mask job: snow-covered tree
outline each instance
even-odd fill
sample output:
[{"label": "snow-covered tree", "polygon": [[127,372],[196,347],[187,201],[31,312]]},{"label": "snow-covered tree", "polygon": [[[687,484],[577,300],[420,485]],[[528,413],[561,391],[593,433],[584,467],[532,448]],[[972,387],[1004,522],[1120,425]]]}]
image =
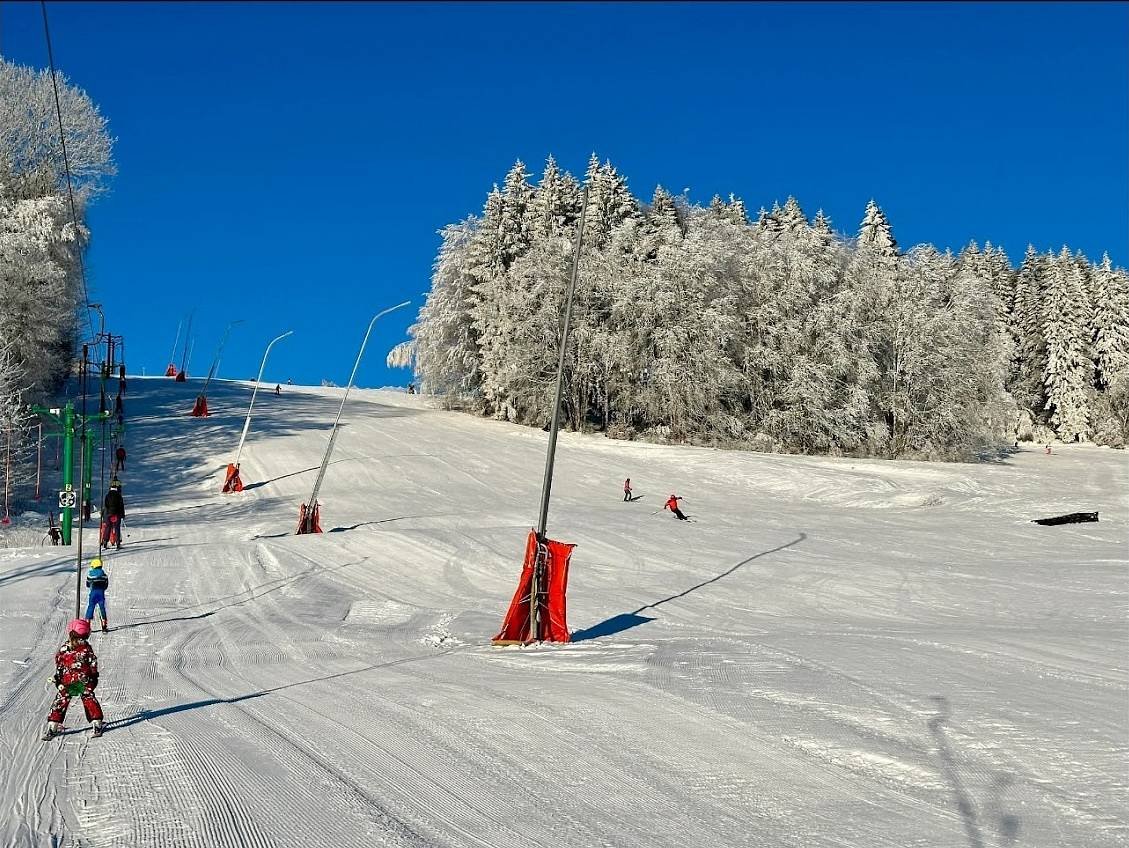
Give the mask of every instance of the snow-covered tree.
[{"label": "snow-covered tree", "polygon": [[859,245],[870,247],[883,256],[891,257],[898,255],[898,248],[888,220],[882,209],[871,199],[867,204],[863,221],[861,225],[858,237]]},{"label": "snow-covered tree", "polygon": [[[55,88],[49,70],[38,71],[0,59],[0,182],[7,182],[12,196],[23,198],[38,197],[56,192],[64,178],[64,163],[59,143]],[[115,173],[112,157],[113,140],[109,137],[105,119],[86,93],[69,82],[64,75],[58,73],[58,91],[71,174],[81,198],[105,189],[107,179]]]},{"label": "snow-covered tree", "polygon": [[1046,388],[1043,381],[1047,354],[1044,324],[1044,293],[1048,283],[1050,258],[1039,254],[1030,244],[1016,277],[1015,292],[1009,326],[1015,345],[1014,364],[1008,388],[1021,408],[1028,410],[1037,417],[1042,416],[1046,405]]},{"label": "snow-covered tree", "polygon": [[1058,257],[1052,262],[1044,302],[1043,326],[1047,349],[1047,359],[1043,380],[1047,393],[1046,408],[1050,415],[1050,421],[1060,439],[1064,441],[1087,440],[1091,434],[1090,413],[1093,400],[1093,367],[1089,320],[1089,303],[1083,271],[1065,246]]},{"label": "snow-covered tree", "polygon": [[474,302],[473,286],[475,281],[470,272],[470,249],[476,234],[476,219],[472,217],[460,223],[450,225],[442,231],[442,244],[434,264],[431,289],[416,321],[409,331],[415,345],[415,370],[422,391],[438,394],[471,395],[477,392],[480,382],[478,332],[472,313]]},{"label": "snow-covered tree", "polygon": [[1118,373],[1129,371],[1129,278],[1125,274],[1114,270],[1107,252],[1103,256],[1102,263],[1094,269],[1092,276],[1093,286],[1092,336],[1097,386],[1102,389],[1108,388]]},{"label": "snow-covered tree", "polygon": [[575,220],[579,213],[580,197],[579,186],[571,175],[561,172],[554,158],[550,155],[530,206],[530,215],[532,222],[532,238],[536,241],[562,235]]},{"label": "snow-covered tree", "polygon": [[627,182],[607,160],[602,166],[594,152],[590,159],[585,178],[585,184],[589,191],[585,241],[594,248],[601,248],[609,240],[614,229],[624,221],[638,214],[638,203],[627,188]]},{"label": "snow-covered tree", "polygon": [[86,233],[76,234],[65,200],[57,195],[31,199],[12,199],[5,196],[4,185],[0,183],[0,338],[10,345],[11,354],[19,365],[34,398],[56,389],[71,366],[76,330],[76,311],[79,304],[78,267],[79,237]]}]

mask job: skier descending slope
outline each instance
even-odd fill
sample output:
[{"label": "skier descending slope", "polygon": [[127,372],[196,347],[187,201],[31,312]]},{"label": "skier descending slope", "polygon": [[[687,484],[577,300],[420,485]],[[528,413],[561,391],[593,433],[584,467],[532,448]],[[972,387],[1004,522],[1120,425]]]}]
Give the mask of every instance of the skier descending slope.
[{"label": "skier descending slope", "polygon": [[68,642],[57,651],[55,658],[56,670],[54,679],[58,692],[48,718],[48,726],[42,741],[48,741],[60,732],[71,698],[76,695],[81,697],[86,717],[92,724],[94,737],[101,736],[103,731],[103,713],[94,693],[99,677],[96,655],[87,640],[91,631],[90,624],[84,619],[73,619],[68,626],[69,635]]},{"label": "skier descending slope", "polygon": [[669,509],[675,516],[679,520],[688,520],[688,517],[679,509],[678,501],[683,499],[683,498],[672,493],[665,504],[663,509]]}]

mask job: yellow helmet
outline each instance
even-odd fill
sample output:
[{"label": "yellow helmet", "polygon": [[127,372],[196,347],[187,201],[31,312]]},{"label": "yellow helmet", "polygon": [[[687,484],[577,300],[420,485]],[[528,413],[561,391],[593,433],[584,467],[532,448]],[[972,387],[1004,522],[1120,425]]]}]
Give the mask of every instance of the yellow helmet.
[{"label": "yellow helmet", "polygon": [[97,568],[101,568],[103,564],[101,559],[95,556],[90,562],[90,568],[93,569]]}]

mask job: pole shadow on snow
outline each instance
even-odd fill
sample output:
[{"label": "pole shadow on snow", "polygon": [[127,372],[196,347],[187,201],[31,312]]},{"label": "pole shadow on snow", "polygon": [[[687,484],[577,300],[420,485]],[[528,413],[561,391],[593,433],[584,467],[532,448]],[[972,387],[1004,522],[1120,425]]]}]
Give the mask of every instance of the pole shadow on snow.
[{"label": "pole shadow on snow", "polygon": [[351,531],[361,527],[378,525],[403,520],[418,518],[432,518],[473,515],[477,513],[469,512],[458,512],[454,513],[429,513],[400,516],[362,522],[349,526],[335,527],[326,532],[333,533]]},{"label": "pole shadow on snow", "polygon": [[[935,742],[941,759],[942,771],[953,792],[953,801],[960,815],[970,848],[984,848],[985,844],[973,799],[965,788],[958,773],[956,762],[944,729],[952,713],[947,697],[936,695],[930,698],[936,705],[936,713],[927,723]],[[997,819],[996,824],[1000,846],[1011,846],[1017,843],[1020,826],[1020,817],[1002,812],[1000,794],[1014,782],[1014,775],[997,774],[992,789],[995,796],[986,808],[989,812],[989,817]]]},{"label": "pole shadow on snow", "polygon": [[[233,704],[304,685],[338,679],[374,670],[436,658],[453,652],[454,648],[449,650],[403,658],[382,663],[373,664],[357,669],[294,682],[228,698],[214,697],[171,706],[155,710],[143,709],[132,715],[106,723],[106,730],[119,730],[141,722],[177,713],[220,704]],[[84,727],[62,731],[61,735],[85,732]]]},{"label": "pole shadow on snow", "polygon": [[43,576],[75,570],[75,564],[70,561],[59,562],[55,561],[22,568],[0,576],[0,585],[13,584],[38,576]]},{"label": "pole shadow on snow", "polygon": [[[185,612],[209,604],[220,604],[212,609],[191,615],[143,620],[115,627],[115,631],[157,624],[198,620],[207,618],[223,610],[245,604],[259,599],[268,594],[291,585],[300,580],[316,574],[330,573],[366,562],[370,557],[364,557],[358,560],[328,568],[315,565],[296,574],[274,579],[235,593],[198,604],[171,610],[169,612]],[[249,593],[253,593],[249,596],[227,603],[219,603],[234,598],[238,598]],[[256,590],[270,586],[264,591],[254,594]]]},{"label": "pole shadow on snow", "polygon": [[654,609],[663,604],[682,598],[731,574],[754,560],[791,547],[804,541],[807,537],[806,533],[800,532],[797,538],[789,542],[771,549],[757,553],[738,563],[727,570],[682,592],[641,607],[632,612],[618,614],[586,629],[572,632],[570,642],[578,642],[617,634],[655,619],[640,614],[647,610]]},{"label": "pole shadow on snow", "polygon": [[[318,470],[320,465],[298,471],[292,472],[267,480],[253,483],[244,486],[242,491],[248,491],[276,482],[280,480]],[[347,457],[331,461],[328,465],[333,465],[353,459],[352,457]]]}]

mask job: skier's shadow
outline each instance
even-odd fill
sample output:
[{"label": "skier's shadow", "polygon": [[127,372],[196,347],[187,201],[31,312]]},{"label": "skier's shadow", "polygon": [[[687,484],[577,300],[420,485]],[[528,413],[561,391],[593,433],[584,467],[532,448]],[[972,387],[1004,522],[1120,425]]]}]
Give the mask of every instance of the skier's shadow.
[{"label": "skier's shadow", "polygon": [[654,609],[663,604],[684,597],[733,573],[754,560],[791,547],[807,539],[807,533],[800,532],[796,539],[772,549],[757,553],[738,563],[727,570],[682,592],[641,607],[634,611],[615,615],[589,628],[573,632],[569,641],[578,642],[613,635],[654,620],[655,619],[640,614],[647,610]]}]

